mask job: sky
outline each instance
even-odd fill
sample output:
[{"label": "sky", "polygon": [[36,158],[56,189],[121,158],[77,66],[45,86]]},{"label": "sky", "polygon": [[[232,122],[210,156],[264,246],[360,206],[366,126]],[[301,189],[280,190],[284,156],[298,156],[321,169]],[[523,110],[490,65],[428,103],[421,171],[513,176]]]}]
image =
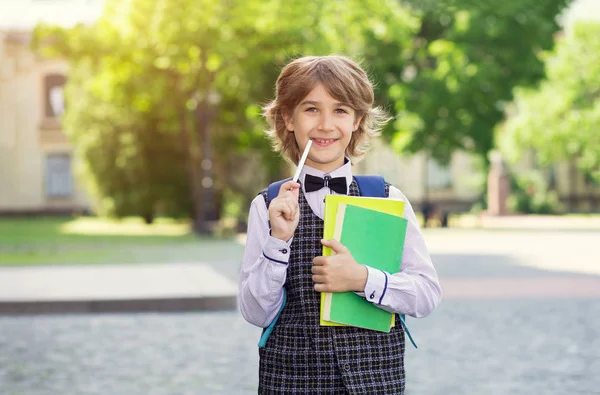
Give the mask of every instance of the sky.
[{"label": "sky", "polygon": [[[103,5],[105,0],[0,0],[0,29],[22,29],[27,30],[32,28],[39,22],[45,22],[69,27],[79,22],[90,22],[94,20],[101,14]],[[590,19],[600,20],[600,0],[576,0],[565,16],[564,20],[568,27],[573,20]]]},{"label": "sky", "polygon": [[600,0],[576,0],[571,6],[569,10],[565,13],[564,18],[564,22],[567,26],[567,29],[571,25],[573,21],[578,20],[591,20],[600,21]]},{"label": "sky", "polygon": [[44,22],[69,27],[74,25],[79,22],[85,23],[94,21],[101,14],[104,0],[0,0],[0,29],[6,30],[9,29],[28,30],[33,28],[38,22]]}]

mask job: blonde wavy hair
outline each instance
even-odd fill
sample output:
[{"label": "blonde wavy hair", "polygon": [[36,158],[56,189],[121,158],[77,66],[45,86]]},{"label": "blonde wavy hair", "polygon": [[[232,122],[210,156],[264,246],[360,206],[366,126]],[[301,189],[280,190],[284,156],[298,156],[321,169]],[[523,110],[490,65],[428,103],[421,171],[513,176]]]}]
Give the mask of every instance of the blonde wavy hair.
[{"label": "blonde wavy hair", "polygon": [[316,85],[322,84],[330,96],[337,100],[347,103],[354,109],[356,117],[362,117],[357,130],[353,133],[345,154],[356,162],[361,159],[369,148],[368,143],[370,138],[378,136],[382,127],[389,119],[380,108],[373,107],[374,99],[373,85],[370,81],[366,72],[356,63],[347,57],[335,55],[327,56],[307,56],[296,59],[287,64],[281,71],[276,83],[276,94],[275,99],[263,108],[263,114],[267,120],[270,127],[266,132],[272,144],[274,150],[279,153],[287,160],[297,165],[301,155],[300,149],[297,144],[294,133],[289,131],[286,127],[283,114],[291,114],[299,103],[307,96]]}]

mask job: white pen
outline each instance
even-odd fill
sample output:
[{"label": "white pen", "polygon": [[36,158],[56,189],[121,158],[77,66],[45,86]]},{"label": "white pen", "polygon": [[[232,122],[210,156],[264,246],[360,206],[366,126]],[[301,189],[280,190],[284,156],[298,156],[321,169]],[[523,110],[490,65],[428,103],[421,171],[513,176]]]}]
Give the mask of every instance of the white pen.
[{"label": "white pen", "polygon": [[312,144],[312,140],[309,140],[305,148],[302,156],[298,164],[298,166],[296,171],[293,177],[293,182],[297,182],[301,172],[303,166],[310,150]]}]

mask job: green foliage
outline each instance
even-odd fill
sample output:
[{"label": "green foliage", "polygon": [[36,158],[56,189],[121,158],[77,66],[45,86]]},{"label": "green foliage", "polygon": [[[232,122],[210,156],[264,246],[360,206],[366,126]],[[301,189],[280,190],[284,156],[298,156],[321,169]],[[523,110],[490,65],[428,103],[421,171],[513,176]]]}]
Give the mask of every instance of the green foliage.
[{"label": "green foliage", "polygon": [[600,23],[581,23],[576,25],[572,33],[558,41],[554,50],[546,55],[548,79],[536,89],[518,89],[516,93],[515,114],[510,117],[502,129],[500,144],[507,157],[513,161],[517,161],[525,149],[534,148],[539,162],[543,165],[548,165],[561,160],[575,159],[583,171],[600,181],[600,134],[598,128],[600,124],[600,39]]},{"label": "green foliage", "polygon": [[[297,1],[233,1],[226,4],[210,0],[192,2],[188,0],[164,1],[133,0],[129,2],[108,0],[104,14],[95,25],[65,30],[41,25],[36,30],[34,46],[42,55],[67,57],[72,65],[66,95],[69,105],[63,122],[75,149],[78,171],[95,201],[99,213],[116,216],[133,215],[186,215],[202,206],[198,192],[203,175],[200,166],[203,159],[212,159],[215,192],[220,198],[228,187],[243,193],[246,207],[262,185],[251,184],[253,174],[241,179],[236,175],[249,167],[255,174],[265,166],[270,179],[281,178],[281,159],[272,153],[263,133],[264,127],[259,108],[273,96],[273,84],[281,66],[294,57],[302,54],[359,53],[364,44],[363,35],[373,31],[386,40],[396,40],[397,32],[409,30],[403,27],[408,16],[395,1],[388,1],[385,8],[378,2],[349,1],[345,3],[321,1],[317,4]],[[254,163],[255,156],[262,158],[262,163]],[[387,20],[395,20],[394,25],[387,26]],[[362,24],[368,14],[374,15]]]},{"label": "green foliage", "polygon": [[442,163],[447,163],[454,149],[464,149],[478,154],[487,160],[487,153],[493,146],[493,128],[503,117],[504,104],[512,100],[512,88],[518,85],[533,85],[543,76],[543,63],[538,57],[538,51],[551,48],[553,35],[559,28],[555,20],[557,14],[569,4],[570,0],[529,0],[484,2],[469,0],[446,0],[442,1],[408,1],[415,8],[420,20],[420,28],[413,41],[410,55],[405,57],[401,80],[390,86],[389,95],[396,110],[397,120],[393,128],[388,128],[387,133],[397,150],[414,152],[424,149]]},{"label": "green foliage", "polygon": [[507,202],[509,210],[513,212],[525,214],[557,214],[563,212],[564,208],[561,203],[556,192],[551,190],[545,177],[539,170],[531,170],[531,171],[515,173],[511,177],[511,193]]},{"label": "green foliage", "polygon": [[210,160],[217,203],[211,209],[220,210],[238,199],[243,212],[261,187],[284,175],[281,158],[272,153],[263,132],[265,126],[259,111],[273,96],[274,82],[283,64],[300,55],[347,54],[360,61],[375,81],[377,102],[395,118],[384,132],[399,153],[427,150],[431,156],[444,164],[455,149],[464,149],[485,158],[492,145],[492,128],[502,117],[503,103],[511,99],[515,84],[532,84],[544,74],[537,50],[551,47],[551,36],[558,28],[553,18],[570,0],[507,0],[491,4],[466,0],[453,0],[440,3],[388,0],[305,1],[295,0],[235,0],[224,2],[213,0],[129,0],[107,0],[104,15],[93,25],[64,29],[41,25],[36,29],[33,46],[41,55],[66,57],[72,65],[66,95],[68,105],[63,125],[74,145],[77,169],[102,214],[117,216],[138,215],[150,220],[157,215],[199,217],[206,206],[202,192],[203,161]]},{"label": "green foliage", "polygon": [[[212,136],[217,158],[216,165],[224,163],[238,152],[229,148],[241,145],[236,141],[249,130],[255,135],[260,120],[243,110],[256,100],[249,97],[254,89],[252,75],[259,75],[258,64],[246,60],[254,53],[249,37],[257,37],[258,9],[244,8],[244,2],[237,2],[228,7],[217,2],[207,1],[203,4],[182,1],[158,2],[136,0],[131,2],[107,1],[105,13],[95,25],[89,28],[80,27],[67,31],[39,26],[34,44],[43,54],[66,56],[72,65],[67,92],[68,109],[64,120],[65,128],[74,144],[79,171],[96,201],[99,213],[110,215],[189,215],[198,196],[198,185],[202,176],[198,168],[207,153],[203,151],[207,143],[204,137],[211,130],[223,132]],[[216,180],[216,188],[227,185],[227,180]],[[86,46],[79,44],[85,35]]]}]

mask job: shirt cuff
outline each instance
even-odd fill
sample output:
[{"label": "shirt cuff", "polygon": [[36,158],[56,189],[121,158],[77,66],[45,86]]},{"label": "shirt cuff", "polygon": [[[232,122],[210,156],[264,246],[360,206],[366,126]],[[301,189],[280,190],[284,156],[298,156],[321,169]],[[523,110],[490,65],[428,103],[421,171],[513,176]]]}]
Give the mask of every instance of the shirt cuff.
[{"label": "shirt cuff", "polygon": [[265,244],[263,247],[263,254],[265,258],[273,262],[281,264],[288,264],[290,255],[290,248],[293,238],[286,242],[279,239],[273,237],[269,235]]},{"label": "shirt cuff", "polygon": [[381,305],[384,297],[386,293],[388,285],[388,274],[380,270],[372,268],[367,266],[368,276],[364,292],[364,296],[369,302]]}]

